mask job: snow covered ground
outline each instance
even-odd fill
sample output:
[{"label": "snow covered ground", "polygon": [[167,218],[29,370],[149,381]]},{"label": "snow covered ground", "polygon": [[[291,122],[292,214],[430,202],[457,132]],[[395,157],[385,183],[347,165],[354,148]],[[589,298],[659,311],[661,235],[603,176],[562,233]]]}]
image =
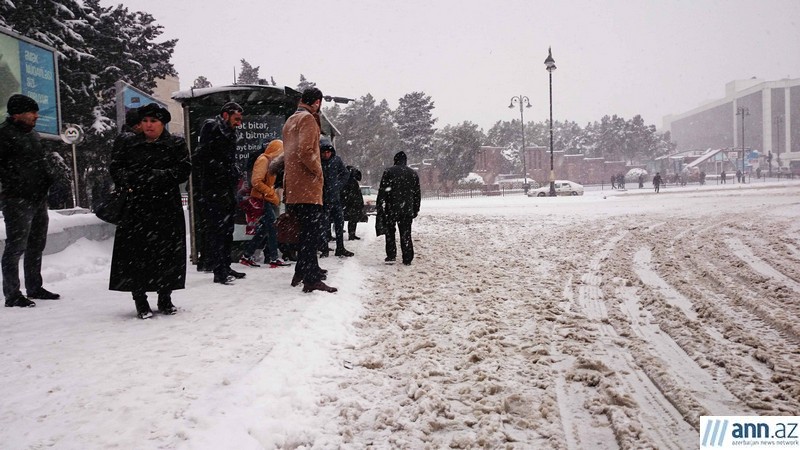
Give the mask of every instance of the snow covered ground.
[{"label": "snow covered ground", "polygon": [[360,226],[361,241],[346,243],[357,257],[321,259],[338,294],[304,293],[289,285],[293,269],[243,268],[249,276],[231,286],[216,285],[190,265],[187,289],[173,295],[180,314],[138,321],[129,295],[106,290],[112,242],[83,240],[45,258],[45,287],[62,294],[62,301],[39,301],[35,309],[4,308],[0,313],[0,448],[163,448],[211,449],[310,448],[697,448],[700,415],[800,415],[800,182],[670,188],[655,196],[651,190],[591,191],[581,198],[498,197],[426,201],[414,228],[416,256],[413,266],[383,265],[383,239],[376,238],[371,224]]}]

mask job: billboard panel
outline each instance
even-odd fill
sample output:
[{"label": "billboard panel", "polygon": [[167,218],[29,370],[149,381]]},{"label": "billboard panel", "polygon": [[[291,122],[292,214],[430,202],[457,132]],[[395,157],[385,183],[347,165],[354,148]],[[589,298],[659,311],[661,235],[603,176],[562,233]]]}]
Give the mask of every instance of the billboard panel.
[{"label": "billboard panel", "polygon": [[[156,99],[151,95],[144,92],[123,81],[118,81],[115,85],[116,90],[117,112],[117,128],[120,132],[125,122],[125,116],[128,110],[146,105],[154,102],[164,108],[169,108],[166,104]],[[165,124],[165,128],[169,131],[169,124]]]},{"label": "billboard panel", "polygon": [[36,126],[36,130],[45,137],[58,138],[61,129],[60,122],[60,109],[58,93],[58,81],[57,62],[54,49],[18,35],[5,29],[0,28],[0,115],[6,116],[6,104],[9,97],[17,92],[35,99],[39,106],[39,119]]}]

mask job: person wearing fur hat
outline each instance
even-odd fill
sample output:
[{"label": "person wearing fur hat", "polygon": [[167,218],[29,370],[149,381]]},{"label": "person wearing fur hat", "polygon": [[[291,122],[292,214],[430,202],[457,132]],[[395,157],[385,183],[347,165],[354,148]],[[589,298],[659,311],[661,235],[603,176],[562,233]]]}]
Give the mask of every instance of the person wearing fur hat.
[{"label": "person wearing fur hat", "polygon": [[115,149],[110,166],[110,172],[116,187],[127,192],[123,215],[116,228],[109,285],[109,290],[131,292],[139,319],[147,319],[153,315],[147,299],[147,292],[158,292],[158,309],[162,314],[171,315],[178,312],[171,299],[172,291],[185,288],[186,263],[185,222],[179,185],[187,181],[191,170],[187,145],[183,138],[171,135],[164,127],[171,119],[170,113],[158,104],[152,103],[138,109],[142,133],[124,135],[122,143]]},{"label": "person wearing fur hat", "polygon": [[234,278],[245,278],[245,273],[236,271],[231,268],[231,259],[234,225],[234,216],[237,204],[236,193],[241,174],[236,164],[236,151],[238,135],[237,129],[241,126],[243,117],[243,108],[235,102],[228,102],[222,107],[219,115],[204,122],[199,133],[199,139],[196,153],[193,158],[195,170],[194,186],[199,187],[201,251],[199,269],[210,269],[214,272],[213,282],[229,286]]},{"label": "person wearing fur hat", "polygon": [[403,264],[410,265],[414,257],[414,252],[411,231],[413,219],[418,216],[421,200],[421,193],[419,179],[415,170],[407,166],[407,155],[401,151],[394,155],[394,165],[384,171],[381,179],[376,203],[377,215],[381,217],[384,225],[385,241],[386,257],[385,261],[390,264],[395,261],[397,251],[395,237],[396,224],[400,234],[400,243]]},{"label": "person wearing fur hat", "polygon": [[[5,307],[33,307],[37,304],[30,299],[54,300],[61,297],[43,288],[41,270],[42,254],[46,244],[49,221],[47,202],[48,190],[55,180],[48,163],[49,153],[42,146],[39,135],[34,129],[39,116],[39,107],[35,100],[25,95],[15,94],[8,99],[7,108],[8,117],[0,126],[0,184],[2,184],[3,216],[6,232],[6,238],[1,261]],[[20,292],[19,262],[24,253],[23,267],[27,297]]]}]

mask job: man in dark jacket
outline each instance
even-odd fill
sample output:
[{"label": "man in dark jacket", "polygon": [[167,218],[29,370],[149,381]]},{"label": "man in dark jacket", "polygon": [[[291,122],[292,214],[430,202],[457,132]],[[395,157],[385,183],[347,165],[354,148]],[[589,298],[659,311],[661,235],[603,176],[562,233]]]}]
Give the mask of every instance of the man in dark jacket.
[{"label": "man in dark jacket", "polygon": [[[46,242],[49,221],[47,203],[47,193],[55,177],[48,168],[47,153],[40,141],[39,134],[34,130],[39,114],[38,104],[32,98],[16,93],[9,98],[7,106],[8,118],[0,127],[0,180],[2,184],[3,214],[6,230],[6,238],[2,260],[3,289],[6,307],[32,307],[36,305],[31,299],[59,299],[59,295],[42,288],[41,263]],[[24,252],[25,281],[27,297],[20,292],[19,261]]]},{"label": "man in dark jacket", "polygon": [[417,217],[420,208],[421,194],[419,180],[417,173],[406,165],[407,159],[405,153],[401,151],[394,156],[394,165],[384,171],[380,184],[376,204],[378,216],[382,219],[385,229],[386,263],[393,263],[396,259],[395,223],[399,229],[402,257],[404,265],[410,265],[414,257],[413,244],[411,234],[412,220]]},{"label": "man in dark jacket", "polygon": [[[335,255],[347,257],[355,256],[353,252],[348,251],[344,246],[344,225],[343,208],[341,200],[341,193],[350,175],[340,157],[336,153],[334,147],[329,138],[321,138],[320,142],[321,162],[324,177],[323,194],[323,208],[327,219],[323,228],[323,235],[325,242],[330,232],[330,224],[333,223],[335,231],[336,245]],[[328,256],[327,243],[322,253],[323,258]]]},{"label": "man in dark jacket", "polygon": [[198,174],[202,204],[201,215],[204,224],[202,250],[205,265],[214,271],[214,282],[227,285],[235,278],[244,278],[245,274],[230,268],[234,226],[234,217],[236,205],[236,190],[240,174],[235,162],[235,155],[238,136],[237,129],[242,123],[243,108],[235,102],[228,102],[223,106],[219,115],[205,121],[200,131],[197,150],[194,160],[198,169]]}]

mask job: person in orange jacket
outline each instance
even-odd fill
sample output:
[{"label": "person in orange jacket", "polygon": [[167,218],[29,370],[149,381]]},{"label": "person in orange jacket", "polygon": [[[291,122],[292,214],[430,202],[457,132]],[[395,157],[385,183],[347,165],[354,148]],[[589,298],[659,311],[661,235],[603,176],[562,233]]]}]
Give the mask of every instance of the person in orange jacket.
[{"label": "person in orange jacket", "polygon": [[282,261],[278,256],[278,242],[275,221],[279,213],[280,199],[274,187],[276,178],[275,174],[269,171],[270,163],[283,154],[283,142],[278,139],[272,141],[266,146],[264,151],[256,160],[252,169],[250,200],[263,203],[263,213],[256,228],[254,236],[246,245],[239,263],[256,268],[260,266],[253,259],[256,249],[263,248],[266,240],[269,253],[265,259],[269,264],[271,268],[281,267],[291,265]]}]

